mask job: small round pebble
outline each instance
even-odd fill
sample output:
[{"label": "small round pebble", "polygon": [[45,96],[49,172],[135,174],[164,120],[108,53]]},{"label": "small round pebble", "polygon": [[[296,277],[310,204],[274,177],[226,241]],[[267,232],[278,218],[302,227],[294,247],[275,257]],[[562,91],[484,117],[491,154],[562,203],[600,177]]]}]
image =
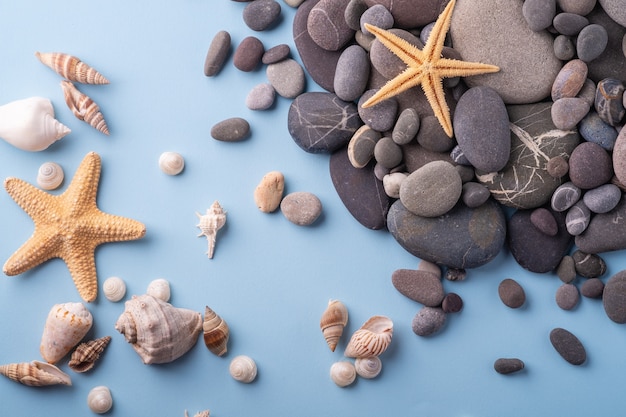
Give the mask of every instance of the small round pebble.
[{"label": "small round pebble", "polygon": [[233,56],[233,64],[238,69],[245,72],[250,72],[257,68],[265,51],[263,44],[259,39],[253,36],[248,36],[242,40],[236,49]]},{"label": "small round pebble", "polygon": [[365,24],[369,24],[377,27],[381,29],[389,29],[393,27],[394,23],[394,19],[392,15],[386,7],[381,4],[375,4],[363,12],[360,19],[360,27],[361,31],[365,34],[370,34],[370,32],[366,29]]},{"label": "small round pebble", "polygon": [[253,0],[244,9],[242,14],[244,22],[249,28],[255,31],[262,31],[267,29],[276,22],[281,13],[281,6],[276,0]]},{"label": "small round pebble", "polygon": [[530,220],[534,227],[543,233],[549,236],[555,236],[558,232],[558,225],[556,220],[553,214],[548,209],[544,208],[537,208],[531,213]]},{"label": "small round pebble", "polygon": [[275,101],[276,91],[272,85],[267,83],[261,83],[252,88],[252,89],[248,94],[246,98],[245,103],[246,107],[251,110],[266,110],[272,107]]},{"label": "small round pebble", "polygon": [[582,365],[586,360],[586,350],[578,338],[570,332],[562,328],[555,328],[550,333],[550,339],[551,343],[557,352],[569,363],[573,365]]},{"label": "small round pebble", "polygon": [[291,99],[295,98],[303,92],[305,87],[305,75],[304,70],[298,62],[292,59],[285,59],[276,63],[268,65],[266,71],[267,79],[280,96]]},{"label": "small round pebble", "polygon": [[551,207],[554,211],[561,212],[565,211],[571,207],[578,202],[582,193],[579,187],[578,187],[571,182],[566,182],[558,187],[554,192],[551,199]]},{"label": "small round pebble", "polygon": [[575,59],[566,63],[557,75],[552,86],[551,95],[553,101],[567,97],[571,98],[576,96],[583,86],[587,78],[588,70],[587,64],[583,61],[579,59]]},{"label": "small round pebble", "polygon": [[419,115],[414,108],[407,108],[401,112],[393,129],[392,134],[392,138],[394,142],[400,145],[408,144],[410,142],[415,138],[420,126],[420,122]]},{"label": "small round pebble", "polygon": [[550,158],[546,166],[547,171],[550,176],[554,178],[561,178],[567,174],[569,170],[569,163],[564,157],[560,156],[554,156],[556,157]]},{"label": "small round pebble", "polygon": [[427,271],[404,269],[398,269],[392,273],[392,283],[398,292],[414,301],[430,307],[437,307],[441,305],[445,295],[442,283],[438,276]]},{"label": "small round pebble", "polygon": [[204,65],[204,74],[209,77],[217,74],[222,69],[229,52],[231,45],[231,35],[226,31],[221,30],[217,33],[212,40],[207,53]]},{"label": "small round pebble", "polygon": [[555,56],[560,60],[564,61],[568,61],[575,57],[576,52],[574,44],[570,36],[558,35],[554,40],[553,47]]},{"label": "small round pebble", "polygon": [[446,314],[441,308],[435,307],[429,307],[425,306],[415,315],[412,321],[412,330],[416,335],[424,337],[437,333],[445,325],[446,319]]},{"label": "small round pebble", "polygon": [[313,224],[319,217],[322,211],[322,204],[318,197],[309,192],[293,192],[284,197],[280,204],[281,211],[288,220],[297,225],[306,226]]},{"label": "small round pebble", "polygon": [[606,30],[601,24],[590,24],[581,30],[577,38],[576,48],[579,59],[586,62],[592,61],[601,55],[607,46],[608,42],[608,35]]},{"label": "small round pebble", "polygon": [[602,297],[605,285],[599,278],[591,278],[584,281],[580,288],[580,291],[583,296],[589,298],[600,298]]},{"label": "small round pebble", "polygon": [[575,260],[569,255],[565,255],[562,259],[558,266],[556,270],[557,275],[562,282],[566,283],[570,283],[574,281],[576,277]]},{"label": "small round pebble", "polygon": [[626,112],[623,103],[623,99],[625,87],[621,80],[613,78],[605,78],[597,83],[597,85],[594,106],[600,118],[611,126],[618,126],[621,122]]},{"label": "small round pebble", "polygon": [[525,302],[526,298],[524,290],[518,282],[510,278],[506,278],[499,284],[498,289],[498,293],[501,300],[505,305],[511,308],[518,308],[522,306]]},{"label": "small round pebble", "polygon": [[563,130],[571,130],[575,129],[578,123],[588,114],[590,106],[584,99],[576,97],[563,97],[554,102],[551,108],[552,121],[557,128]]},{"label": "small round pebble", "polygon": [[320,47],[328,51],[338,51],[352,39],[354,35],[354,30],[349,27],[345,19],[345,10],[346,2],[342,1],[328,0],[321,0],[314,5],[310,11],[307,18],[307,31],[312,40]]},{"label": "small round pebble", "polygon": [[462,189],[462,194],[461,198],[466,205],[471,208],[475,208],[480,206],[486,202],[489,198],[491,194],[489,190],[483,185],[476,182],[470,181],[463,184]]},{"label": "small round pebble", "polygon": [[613,168],[611,156],[608,152],[599,145],[591,142],[581,142],[573,151],[570,157],[569,164],[569,172],[570,180],[578,187],[582,189],[589,189],[594,188],[609,182],[613,175]]},{"label": "small round pebble", "polygon": [[591,254],[578,250],[576,250],[572,255],[574,262],[575,269],[577,274],[585,278],[597,278],[605,274],[607,270],[607,266],[604,260],[597,254]]},{"label": "small round pebble", "polygon": [[445,275],[445,279],[449,281],[462,281],[466,279],[467,273],[465,269],[461,268],[448,268]]},{"label": "small round pebble", "polygon": [[618,186],[614,184],[605,184],[601,186],[587,191],[583,197],[583,201],[588,208],[595,213],[606,213],[614,209],[621,199],[622,193]]},{"label": "small round pebble", "polygon": [[461,297],[457,294],[453,292],[446,294],[442,302],[442,309],[444,313],[455,313],[461,311],[463,305],[463,301]]},{"label": "small round pebble", "polygon": [[591,12],[594,8],[596,4],[597,0],[557,0],[558,6],[565,12],[577,14],[583,16],[585,16]]},{"label": "small round pebble", "polygon": [[519,359],[515,358],[498,358],[494,363],[494,367],[495,371],[499,373],[504,375],[514,373],[523,370],[525,365],[523,361]]},{"label": "small round pebble", "polygon": [[617,130],[612,126],[604,121],[595,110],[592,109],[579,123],[579,132],[582,137],[589,142],[595,143],[599,145],[607,151],[612,151],[616,142],[618,135]]},{"label": "small round pebble", "polygon": [[290,53],[290,49],[289,45],[285,44],[279,44],[265,51],[262,57],[261,63],[267,65],[279,62],[289,57]]},{"label": "small round pebble", "polygon": [[556,302],[559,307],[564,310],[571,310],[578,304],[580,296],[577,288],[574,284],[568,283],[566,284],[564,283],[557,289],[555,297]]},{"label": "small round pebble", "polygon": [[250,125],[245,119],[237,117],[229,118],[215,124],[211,129],[210,133],[213,138],[220,141],[229,142],[235,142],[240,141],[248,137],[250,132]]},{"label": "small round pebble", "polygon": [[453,165],[445,161],[432,161],[410,174],[402,184],[400,190],[400,200],[407,210],[418,216],[429,217],[436,217],[444,214],[451,210],[456,204],[460,197],[462,192],[462,181],[458,172]]},{"label": "small round pebble", "polygon": [[366,4],[365,0],[350,0],[347,4],[345,8],[344,14],[344,18],[348,26],[352,29],[356,31],[360,31],[360,19],[363,13],[368,9],[368,5]]},{"label": "small round pebble", "polygon": [[551,26],[553,20],[556,14],[556,0],[526,0],[523,5],[522,9],[522,13],[530,29],[535,32],[541,31]]},{"label": "small round pebble", "polygon": [[403,155],[401,147],[392,140],[391,137],[384,137],[376,142],[374,149],[374,157],[379,164],[391,169],[399,165],[402,161]]}]

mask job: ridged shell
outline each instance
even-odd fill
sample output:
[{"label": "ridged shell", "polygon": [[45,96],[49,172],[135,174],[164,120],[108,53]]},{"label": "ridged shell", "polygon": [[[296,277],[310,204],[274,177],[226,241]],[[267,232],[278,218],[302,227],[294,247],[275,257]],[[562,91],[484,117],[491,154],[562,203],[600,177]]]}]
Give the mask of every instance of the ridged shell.
[{"label": "ridged shell", "polygon": [[150,282],[147,289],[146,293],[157,298],[163,300],[161,301],[169,302],[171,294],[170,285],[168,281],[162,278],[158,278]]},{"label": "ridged shell", "polygon": [[227,351],[227,346],[229,338],[229,326],[223,319],[207,306],[206,305],[203,326],[204,340],[207,347],[211,352],[218,356],[223,356]]},{"label": "ridged shell", "polygon": [[333,364],[330,369],[330,376],[334,383],[340,387],[345,387],[351,384],[355,381],[356,377],[356,371],[355,367],[351,362],[347,361],[340,361]]},{"label": "ridged shell", "polygon": [[202,329],[202,317],[200,313],[190,310],[176,307],[150,295],[145,294],[140,296],[134,296],[125,303],[125,310],[118,319],[115,325],[116,330],[123,334],[127,342],[130,343],[145,364],[155,364],[171,362],[188,352],[195,344]]},{"label": "ridged shell", "polygon": [[[195,414],[193,417],[210,417],[210,410],[204,410]],[[185,412],[185,417],[189,417],[186,409]]]},{"label": "ridged shell", "polygon": [[45,162],[39,167],[37,177],[37,183],[42,189],[47,190],[54,190],[60,186],[64,179],[64,172],[62,168],[59,164],[52,162]]},{"label": "ridged shell", "polygon": [[67,105],[74,115],[80,120],[84,121],[105,135],[109,135],[109,130],[98,105],[89,97],[78,90],[70,81],[65,80],[60,83],[64,93],[64,97]]},{"label": "ridged shell", "polygon": [[232,377],[236,380],[245,383],[251,383],[256,378],[257,374],[257,367],[255,361],[249,357],[244,355],[234,357],[229,366],[229,371]]},{"label": "ridged shell", "polygon": [[90,329],[93,323],[92,315],[82,303],[71,303],[57,304],[52,307],[47,317],[41,341],[40,350],[42,357],[49,363],[53,364],[57,362],[73,349],[83,338]]},{"label": "ridged shell", "polygon": [[217,232],[220,229],[225,225],[226,219],[226,213],[221,206],[218,201],[215,201],[203,216],[196,212],[199,219],[199,222],[197,226],[202,232],[197,236],[207,236],[208,248],[207,254],[208,258],[212,258],[214,251]]},{"label": "ridged shell", "polygon": [[87,399],[87,403],[90,409],[95,413],[99,414],[103,414],[107,412],[111,409],[113,405],[113,401],[111,393],[108,387],[104,386],[97,386],[92,389],[89,393]]},{"label": "ridged shell", "polygon": [[125,283],[121,278],[117,277],[109,277],[104,281],[103,286],[103,292],[106,298],[110,301],[115,302],[119,301],[125,297],[126,291],[126,287]]},{"label": "ridged shell", "polygon": [[381,359],[377,356],[372,356],[365,358],[357,358],[355,361],[355,368],[358,375],[364,378],[369,379],[374,378],[379,375],[382,370],[382,363]]},{"label": "ridged shell", "polygon": [[393,331],[393,322],[388,318],[384,316],[373,316],[360,327],[352,336],[345,350],[344,356],[357,358],[364,357],[377,356],[383,353],[388,347],[391,342]]},{"label": "ridged shell", "polygon": [[72,131],[70,129],[56,120],[52,104],[49,99],[40,97],[33,97],[25,99],[17,100],[0,106],[0,137],[10,144],[20,149],[28,151],[42,151]]},{"label": "ridged shell", "polygon": [[73,371],[81,373],[92,369],[102,353],[111,340],[111,336],[104,336],[104,337],[79,344],[72,354],[68,365]]},{"label": "ridged shell", "polygon": [[55,71],[56,73],[69,80],[89,84],[109,84],[109,82],[103,75],[76,57],[68,54],[55,52],[47,53],[36,52],[35,55],[41,62]]},{"label": "ridged shell", "polygon": [[185,163],[183,156],[176,152],[168,151],[164,152],[160,155],[158,164],[162,172],[169,175],[177,175],[183,171]]},{"label": "ridged shell", "polygon": [[12,380],[28,386],[44,386],[60,384],[65,385],[71,385],[71,381],[70,377],[55,366],[50,364],[38,361],[33,361],[29,363],[21,363],[9,364],[0,366],[0,374],[5,376]]},{"label": "ridged shell", "polygon": [[337,300],[330,300],[326,309],[322,315],[320,322],[320,327],[327,343],[330,349],[334,352],[339,340],[348,321],[348,312],[346,306],[341,302]]}]

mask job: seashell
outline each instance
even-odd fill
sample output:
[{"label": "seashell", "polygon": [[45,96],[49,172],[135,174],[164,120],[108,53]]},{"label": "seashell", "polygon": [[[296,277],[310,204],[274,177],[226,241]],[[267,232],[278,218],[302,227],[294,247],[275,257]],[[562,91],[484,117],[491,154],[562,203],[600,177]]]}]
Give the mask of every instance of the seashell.
[{"label": "seashell", "polygon": [[169,302],[171,294],[170,286],[168,281],[164,279],[160,278],[152,281],[148,285],[146,293],[161,300],[165,302]]},{"label": "seashell", "polygon": [[211,309],[206,305],[203,326],[204,340],[207,347],[211,352],[218,356],[223,356],[227,351],[227,345],[229,338],[229,327],[225,321]]},{"label": "seashell", "polygon": [[80,120],[84,121],[105,135],[109,135],[109,130],[98,105],[89,97],[78,90],[70,81],[65,80],[60,83],[64,93],[64,97],[67,105],[74,115]]},{"label": "seashell", "polygon": [[370,356],[372,357],[360,358],[356,358],[354,366],[355,364],[356,373],[360,376],[367,379],[372,379],[379,375],[382,369],[382,363],[381,359],[377,356]]},{"label": "seashell", "polygon": [[0,137],[10,144],[20,149],[28,151],[42,151],[72,131],[70,129],[56,120],[52,104],[49,99],[40,97],[32,97],[25,99],[17,100],[0,106]]},{"label": "seashell", "polygon": [[69,54],[53,52],[54,53],[46,53],[36,52],[35,55],[41,62],[55,71],[56,73],[69,80],[89,84],[109,84],[109,82],[104,76],[94,69],[83,62],[78,58]]},{"label": "seashell", "polygon": [[123,334],[127,342],[130,343],[145,364],[152,364],[169,363],[182,356],[194,346],[202,329],[202,318],[200,313],[190,310],[176,307],[148,294],[134,296],[125,303],[125,310],[118,319],[115,325],[116,330]]},{"label": "seashell", "polygon": [[325,339],[330,349],[334,352],[338,342],[348,321],[348,312],[346,306],[341,302],[337,300],[330,300],[326,309],[322,315],[320,322],[320,327],[323,333]]},{"label": "seashell", "polygon": [[183,171],[185,163],[183,156],[179,153],[168,151],[161,154],[159,158],[159,167],[165,174],[172,175],[177,175]]},{"label": "seashell", "polygon": [[251,383],[256,378],[257,374],[257,368],[256,364],[253,359],[245,355],[235,356],[231,362],[229,368],[230,373],[233,378],[238,381],[245,383]]},{"label": "seashell", "polygon": [[[195,414],[193,417],[210,417],[210,410],[204,410]],[[185,412],[185,417],[189,417],[186,409]]]},{"label": "seashell", "polygon": [[60,186],[64,179],[64,172],[62,168],[59,164],[52,162],[45,162],[39,167],[38,172],[37,179],[37,183],[42,189],[47,190],[54,190]]},{"label": "seashell", "polygon": [[213,258],[215,244],[217,231],[225,225],[226,219],[226,213],[222,208],[218,201],[215,201],[207,211],[205,215],[196,214],[199,219],[199,223],[197,226],[202,231],[197,237],[206,236],[208,241],[208,250],[207,254],[208,258]]},{"label": "seashell", "polygon": [[384,316],[373,316],[364,323],[352,336],[345,350],[344,356],[357,358],[364,357],[377,356],[383,353],[388,347],[391,342],[393,331],[393,322],[388,318]]},{"label": "seashell", "polygon": [[351,384],[355,381],[356,377],[356,371],[355,367],[351,362],[347,361],[340,361],[333,364],[330,369],[330,376],[334,383],[340,387],[345,387]]},{"label": "seashell", "polygon": [[68,365],[73,371],[81,373],[92,369],[102,353],[112,339],[109,335],[101,338],[82,343],[76,348],[72,354]]},{"label": "seashell", "polygon": [[83,338],[91,328],[93,321],[92,315],[89,311],[82,303],[76,302],[71,302],[62,304],[55,304],[51,309],[47,317],[41,341],[40,350],[42,357],[49,363],[53,364],[57,362],[73,349]]},{"label": "seashell", "polygon": [[113,405],[113,401],[111,393],[108,387],[104,386],[95,386],[89,393],[87,399],[87,403],[90,409],[95,413],[99,414],[103,414],[107,412],[111,409]]},{"label": "seashell", "polygon": [[106,298],[110,301],[115,302],[119,301],[125,297],[126,291],[126,287],[125,283],[121,278],[117,277],[109,277],[104,281],[103,286],[103,292]]},{"label": "seashell", "polygon": [[71,385],[71,381],[70,377],[55,366],[50,364],[38,361],[33,361],[29,363],[19,363],[3,365],[0,366],[0,374],[5,376],[12,380],[28,386],[43,386],[60,384],[65,385]]}]

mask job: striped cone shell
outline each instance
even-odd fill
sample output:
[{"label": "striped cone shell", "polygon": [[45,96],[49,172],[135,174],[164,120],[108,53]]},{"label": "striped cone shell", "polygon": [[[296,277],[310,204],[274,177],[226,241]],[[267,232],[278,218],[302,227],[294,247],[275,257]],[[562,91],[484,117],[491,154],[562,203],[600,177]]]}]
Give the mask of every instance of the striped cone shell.
[{"label": "striped cone shell", "polygon": [[109,130],[98,105],[89,97],[78,90],[70,81],[65,80],[60,83],[63,89],[65,101],[70,109],[77,118],[86,122],[99,131],[109,136]]},{"label": "striped cone shell", "polygon": [[71,81],[89,84],[109,84],[109,80],[93,68],[83,62],[78,58],[69,54],[53,52],[54,53],[46,53],[36,52],[35,55],[41,62],[52,69],[58,74]]},{"label": "striped cone shell", "polygon": [[4,375],[10,379],[25,385],[32,386],[44,386],[60,384],[67,385],[71,385],[70,377],[54,365],[38,361],[33,361],[29,363],[15,363],[0,366],[0,375]]}]

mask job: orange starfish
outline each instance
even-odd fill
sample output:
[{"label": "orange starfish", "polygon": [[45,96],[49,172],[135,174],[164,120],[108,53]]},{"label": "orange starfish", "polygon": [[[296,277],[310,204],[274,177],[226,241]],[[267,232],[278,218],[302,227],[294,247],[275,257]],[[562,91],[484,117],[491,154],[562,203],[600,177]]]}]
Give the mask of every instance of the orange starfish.
[{"label": "orange starfish", "polygon": [[442,58],[442,52],[446,35],[450,26],[450,21],[456,0],[451,0],[437,20],[425,45],[422,50],[390,32],[376,27],[369,24],[365,24],[366,29],[376,36],[379,41],[404,62],[408,66],[406,70],[386,83],[381,89],[364,103],[362,107],[369,107],[421,84],[426,97],[438,120],[448,136],[452,137],[453,133],[449,109],[445,99],[442,78],[462,76],[462,77],[495,72],[499,71],[499,67],[492,65]]},{"label": "orange starfish", "polygon": [[145,225],[132,219],[107,214],[99,210],[96,204],[96,198],[101,168],[100,156],[92,151],[82,161],[68,189],[62,195],[53,195],[45,192],[20,179],[12,178],[5,179],[5,187],[8,193],[25,212],[33,219],[35,226],[34,234],[8,259],[3,268],[5,274],[10,276],[20,274],[53,258],[61,258],[66,264],[80,295],[87,303],[96,299],[98,289],[94,251],[97,246],[103,243],[139,239],[145,235]]}]

